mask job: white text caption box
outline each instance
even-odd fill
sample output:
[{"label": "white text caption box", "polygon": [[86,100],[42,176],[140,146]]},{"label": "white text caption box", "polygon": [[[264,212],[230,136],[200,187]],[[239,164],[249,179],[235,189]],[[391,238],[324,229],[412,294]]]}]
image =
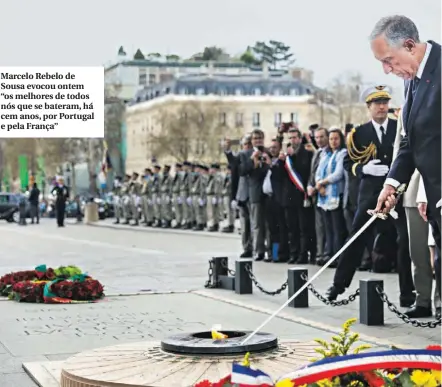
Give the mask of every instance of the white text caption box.
[{"label": "white text caption box", "polygon": [[104,138],[104,67],[0,67],[0,138]]}]

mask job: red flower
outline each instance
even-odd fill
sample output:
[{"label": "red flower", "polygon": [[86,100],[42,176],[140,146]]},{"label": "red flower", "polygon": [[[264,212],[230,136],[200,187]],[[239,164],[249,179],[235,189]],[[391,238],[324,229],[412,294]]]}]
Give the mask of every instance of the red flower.
[{"label": "red flower", "polygon": [[383,387],[385,383],[384,379],[381,377],[377,375],[372,371],[367,371],[365,372],[361,372],[362,375],[370,386],[371,387]]}]

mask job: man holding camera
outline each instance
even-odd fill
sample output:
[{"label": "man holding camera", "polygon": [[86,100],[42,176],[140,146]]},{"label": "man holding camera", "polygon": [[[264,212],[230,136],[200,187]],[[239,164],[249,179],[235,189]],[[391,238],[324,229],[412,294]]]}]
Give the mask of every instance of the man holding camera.
[{"label": "man holding camera", "polygon": [[254,255],[255,261],[264,261],[266,248],[265,243],[266,232],[265,209],[265,195],[262,188],[265,177],[269,168],[270,156],[265,150],[264,145],[264,135],[263,131],[259,129],[254,129],[251,134],[252,149],[245,151],[239,152],[239,175],[248,179],[248,196],[250,208],[250,214]]}]

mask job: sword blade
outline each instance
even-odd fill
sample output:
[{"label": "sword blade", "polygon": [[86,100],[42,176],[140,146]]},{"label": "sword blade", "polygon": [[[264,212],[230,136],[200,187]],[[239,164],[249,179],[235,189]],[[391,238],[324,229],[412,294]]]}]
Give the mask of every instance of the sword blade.
[{"label": "sword blade", "polygon": [[249,335],[242,341],[241,345],[245,344],[283,310],[286,306],[303,292],[315,279],[321,275],[323,271],[331,265],[352,243],[378,218],[378,214],[374,214],[342,247],[330,260],[326,262],[324,266],[313,275],[297,292],[291,296],[288,300]]}]

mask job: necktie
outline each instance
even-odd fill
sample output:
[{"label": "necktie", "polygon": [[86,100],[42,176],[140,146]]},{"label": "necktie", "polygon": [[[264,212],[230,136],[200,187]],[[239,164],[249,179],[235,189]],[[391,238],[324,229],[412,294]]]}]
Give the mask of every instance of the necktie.
[{"label": "necktie", "polygon": [[418,87],[420,79],[417,77],[416,76],[413,80],[412,85],[412,94],[413,100],[414,100],[416,92],[417,92]]},{"label": "necktie", "polygon": [[381,137],[381,144],[383,144],[385,139],[386,131],[383,126],[380,126],[380,130],[382,134]]}]

